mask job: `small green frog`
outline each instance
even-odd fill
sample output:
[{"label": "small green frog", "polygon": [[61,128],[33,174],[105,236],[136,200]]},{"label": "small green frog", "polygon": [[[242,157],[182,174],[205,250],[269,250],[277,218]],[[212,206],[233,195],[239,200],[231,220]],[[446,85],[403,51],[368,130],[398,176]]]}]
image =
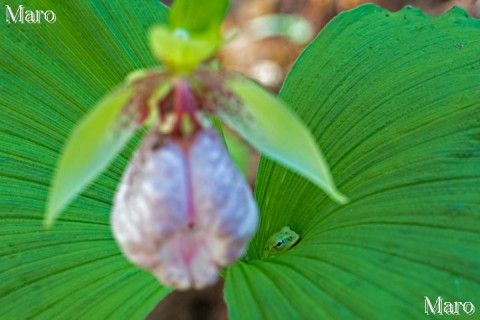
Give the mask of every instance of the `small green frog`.
[{"label": "small green frog", "polygon": [[300,239],[300,235],[293,231],[289,226],[285,226],[278,232],[272,235],[265,244],[263,253],[262,258],[266,258],[266,257],[287,251],[297,243]]}]

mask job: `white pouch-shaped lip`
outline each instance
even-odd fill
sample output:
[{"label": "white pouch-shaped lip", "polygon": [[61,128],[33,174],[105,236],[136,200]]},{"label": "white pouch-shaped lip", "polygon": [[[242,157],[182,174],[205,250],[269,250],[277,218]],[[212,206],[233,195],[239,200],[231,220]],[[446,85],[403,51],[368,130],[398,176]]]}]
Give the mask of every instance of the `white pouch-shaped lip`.
[{"label": "white pouch-shaped lip", "polygon": [[157,132],[154,125],[136,153],[121,181],[115,197],[112,218],[113,233],[123,252],[130,261],[151,271],[164,285],[184,289],[192,288],[199,289],[217,282],[220,268],[233,262],[244,254],[249,241],[255,232],[258,222],[257,209],[251,189],[231,160],[222,140],[214,129],[202,129],[186,138],[165,137]]}]

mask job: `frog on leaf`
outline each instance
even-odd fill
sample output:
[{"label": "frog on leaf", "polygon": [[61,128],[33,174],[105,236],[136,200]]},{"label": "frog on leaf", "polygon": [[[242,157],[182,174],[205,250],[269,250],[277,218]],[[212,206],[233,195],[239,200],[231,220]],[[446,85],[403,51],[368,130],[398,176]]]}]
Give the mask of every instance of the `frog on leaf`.
[{"label": "frog on leaf", "polygon": [[288,251],[291,248],[296,244],[297,244],[300,239],[300,235],[295,232],[288,226],[283,226],[281,230],[272,235],[267,241],[264,247],[262,258],[267,258],[267,257]]}]

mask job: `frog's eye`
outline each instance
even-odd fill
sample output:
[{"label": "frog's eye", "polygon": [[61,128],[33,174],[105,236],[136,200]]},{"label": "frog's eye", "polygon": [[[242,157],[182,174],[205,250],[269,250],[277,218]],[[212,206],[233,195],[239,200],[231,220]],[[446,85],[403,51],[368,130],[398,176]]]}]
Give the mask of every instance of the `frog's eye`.
[{"label": "frog's eye", "polygon": [[278,241],[275,245],[276,250],[277,249],[280,249],[284,246],[285,242],[283,239],[282,241]]}]

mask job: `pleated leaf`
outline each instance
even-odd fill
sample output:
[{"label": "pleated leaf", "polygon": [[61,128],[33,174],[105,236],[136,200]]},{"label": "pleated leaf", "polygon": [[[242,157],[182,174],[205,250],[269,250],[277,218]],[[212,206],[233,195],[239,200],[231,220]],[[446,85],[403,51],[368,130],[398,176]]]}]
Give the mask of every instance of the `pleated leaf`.
[{"label": "pleated leaf", "polygon": [[102,175],[75,200],[51,230],[45,232],[42,227],[49,189],[57,163],[70,133],[92,106],[123,80],[127,74],[136,69],[152,67],[156,64],[149,53],[147,34],[151,25],[165,21],[167,10],[157,1],[39,1],[32,2],[8,1],[14,10],[21,4],[32,10],[53,10],[57,16],[55,24],[2,24],[0,35],[0,300],[2,319],[142,319],[169,290],[163,287],[149,274],[129,264],[120,252],[112,237],[109,221],[112,196],[132,151],[138,144],[139,136],[135,137]]},{"label": "pleated leaf", "polygon": [[[434,302],[441,295],[444,301],[467,301],[480,305],[480,41],[480,21],[467,17],[465,11],[457,8],[437,18],[428,17],[416,9],[406,8],[393,14],[371,4],[340,15],[329,24],[299,58],[288,77],[280,95],[308,125],[329,162],[338,187],[350,197],[350,202],[343,206],[331,201],[311,183],[263,157],[255,190],[261,214],[260,229],[250,246],[246,260],[227,270],[225,295],[231,319],[418,319],[424,317],[425,295]],[[288,252],[260,260],[262,249],[269,237],[284,226],[289,226],[302,237]]]}]

